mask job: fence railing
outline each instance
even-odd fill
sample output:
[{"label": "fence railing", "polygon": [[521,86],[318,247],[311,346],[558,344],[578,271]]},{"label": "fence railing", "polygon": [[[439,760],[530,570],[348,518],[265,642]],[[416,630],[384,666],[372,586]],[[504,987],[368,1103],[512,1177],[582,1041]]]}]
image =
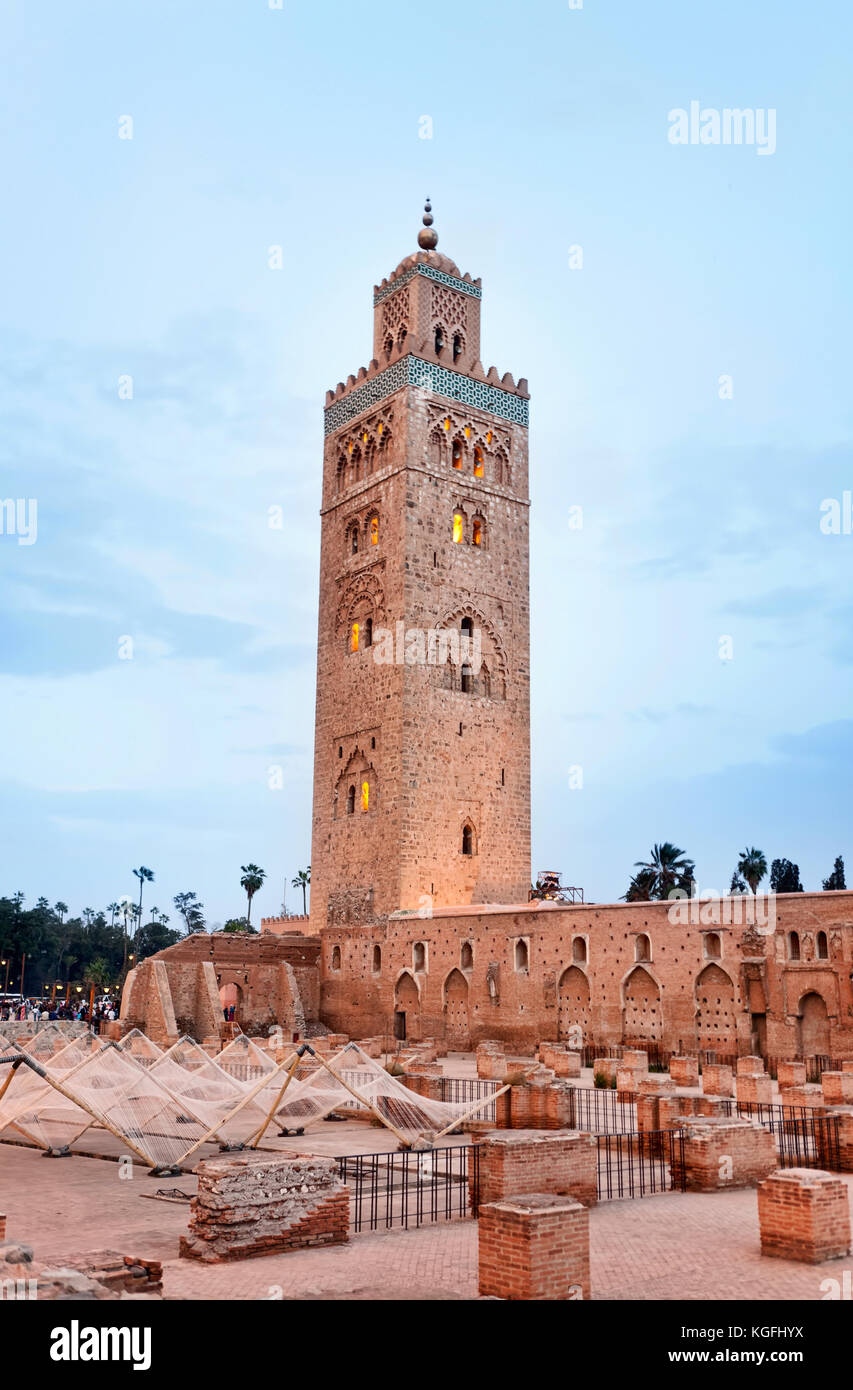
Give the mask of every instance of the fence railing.
[{"label": "fence railing", "polygon": [[776,1104],[740,1103],[728,1100],[723,1108],[726,1113],[757,1120],[762,1126],[771,1130],[776,1141],[780,1167],[811,1167],[833,1171],[840,1171],[840,1123],[838,1115],[822,1115],[810,1108]]},{"label": "fence railing", "polygon": [[[501,1087],[501,1082],[485,1079],[448,1077],[440,1078],[441,1101],[448,1103],[460,1104],[470,1107],[478,1101],[494,1095]],[[474,1119],[495,1122],[497,1117],[495,1103],[493,1101],[475,1113]]]},{"label": "fence railing", "polygon": [[356,1233],[398,1227],[406,1229],[436,1222],[476,1216],[479,1196],[479,1152],[475,1144],[433,1150],[351,1155],[337,1158],[340,1176],[349,1186],[351,1206],[351,1229]]},{"label": "fence railing", "polygon": [[661,1192],[685,1190],[686,1178],[684,1160],[684,1134],[682,1130],[597,1134],[597,1171],[599,1200],[641,1197]]},{"label": "fence railing", "polygon": [[621,1100],[614,1090],[573,1087],[570,1092],[571,1104],[570,1128],[596,1133],[627,1133],[637,1130],[637,1111],[635,1102]]}]

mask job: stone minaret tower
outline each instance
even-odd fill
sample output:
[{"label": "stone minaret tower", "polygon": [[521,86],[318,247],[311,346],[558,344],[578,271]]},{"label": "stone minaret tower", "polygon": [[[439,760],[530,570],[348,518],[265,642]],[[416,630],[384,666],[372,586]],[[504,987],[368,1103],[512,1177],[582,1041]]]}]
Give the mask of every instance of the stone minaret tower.
[{"label": "stone minaret tower", "polygon": [[327,395],[325,417],[312,856],[311,928],[362,922],[403,908],[427,915],[432,907],[527,901],[530,878],[528,383],[482,367],[480,344],[481,285],[435,249],[438,242],[428,201],[418,245],[374,291],[373,359]]}]

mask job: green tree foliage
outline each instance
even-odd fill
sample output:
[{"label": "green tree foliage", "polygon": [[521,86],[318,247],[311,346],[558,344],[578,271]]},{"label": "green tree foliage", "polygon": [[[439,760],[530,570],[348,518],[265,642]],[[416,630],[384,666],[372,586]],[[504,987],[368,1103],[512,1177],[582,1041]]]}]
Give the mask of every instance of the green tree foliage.
[{"label": "green tree foliage", "polygon": [[666,900],[675,889],[691,894],[695,870],[694,862],[688,858],[682,850],[670,842],[654,843],[649,861],[636,861],[634,868],[640,871],[634,875],[624,896],[627,901]]},{"label": "green tree foliage", "polygon": [[763,852],[753,847],[748,847],[741,852],[738,862],[737,871],[747,883],[754,896],[757,891],[757,886],[767,873],[767,862]]},{"label": "green tree foliage", "polygon": [[804,892],[803,886],[800,881],[798,866],[787,859],[773,859],[771,868],[770,885],[771,890],[777,893],[785,893]]},{"label": "green tree foliage", "polygon": [[835,860],[833,870],[829,877],[822,882],[822,887],[824,891],[833,891],[844,890],[846,887],[844,863],[842,857],[838,856]]}]

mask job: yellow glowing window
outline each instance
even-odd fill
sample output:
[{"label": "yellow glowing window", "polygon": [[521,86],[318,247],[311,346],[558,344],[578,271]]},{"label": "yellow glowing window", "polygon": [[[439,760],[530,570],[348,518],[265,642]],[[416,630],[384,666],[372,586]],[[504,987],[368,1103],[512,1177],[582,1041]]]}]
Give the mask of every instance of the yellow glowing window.
[{"label": "yellow glowing window", "polygon": [[481,521],[475,519],[473,523],[472,540],[475,545],[481,545],[482,525]]},{"label": "yellow glowing window", "polygon": [[484,457],[481,449],[477,446],[474,451],[474,475],[480,477],[484,476]]},{"label": "yellow glowing window", "polygon": [[362,439],[364,443],[367,443],[368,437],[368,436],[367,432],[363,432]]},{"label": "yellow glowing window", "polygon": [[471,432],[470,427],[465,427],[464,433],[465,433],[466,438],[470,438],[470,436]]},{"label": "yellow glowing window", "polygon": [[369,807],[369,782],[363,781],[361,788],[361,803],[363,811],[368,811]]},{"label": "yellow glowing window", "polygon": [[445,431],[449,431],[451,426],[451,422],[449,417],[445,419],[444,426]]},{"label": "yellow glowing window", "polygon": [[351,636],[351,651],[356,652],[358,651],[359,643],[359,623],[355,621],[352,625]]},{"label": "yellow glowing window", "polygon": [[379,422],[378,429],[378,434],[381,435],[383,431],[383,424]]},{"label": "yellow glowing window", "polygon": [[379,538],[379,523],[378,518],[375,517],[371,519],[370,526],[370,539],[372,545],[377,545]]},{"label": "yellow glowing window", "polygon": [[463,539],[463,519],[462,514],[458,512],[454,514],[453,523],[453,539],[454,543],[460,543]]},{"label": "yellow glowing window", "polygon": [[351,455],[353,448],[353,443],[351,440],[348,445],[348,451]]},{"label": "yellow glowing window", "polygon": [[487,444],[490,445],[492,441],[492,433],[490,430],[487,434],[486,439]]}]

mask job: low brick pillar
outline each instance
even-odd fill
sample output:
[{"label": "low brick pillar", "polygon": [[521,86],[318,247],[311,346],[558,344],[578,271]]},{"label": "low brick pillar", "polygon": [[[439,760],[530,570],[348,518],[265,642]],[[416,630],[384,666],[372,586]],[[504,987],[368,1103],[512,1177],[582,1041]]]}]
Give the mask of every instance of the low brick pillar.
[{"label": "low brick pillar", "polygon": [[736,1070],[738,1076],[764,1073],[765,1068],[763,1059],[758,1056],[750,1055],[737,1058]]},{"label": "low brick pillar", "polygon": [[793,1086],[805,1085],[807,1081],[807,1069],[805,1063],[796,1061],[780,1061],[777,1065],[777,1081],[780,1090]]},{"label": "low brick pillar", "polygon": [[616,1073],[616,1085],[617,1099],[630,1101],[635,1098],[638,1092],[638,1081],[640,1077],[638,1073],[632,1069],[620,1067]]},{"label": "low brick pillar", "polygon": [[517,1195],[480,1207],[478,1223],[479,1291],[483,1295],[510,1300],[577,1300],[590,1299],[589,1251],[589,1217],[587,1209],[569,1196],[535,1193]]},{"label": "low brick pillar", "polygon": [[641,1075],[648,1075],[648,1054],[645,1050],[623,1048],[621,1063],[622,1067],[629,1068],[637,1072]]},{"label": "low brick pillar", "polygon": [[761,1073],[739,1073],[736,1079],[736,1096],[738,1103],[747,1104],[771,1104],[773,1100],[773,1084],[772,1079],[769,1075]]},{"label": "low brick pillar", "polygon": [[699,1086],[699,1064],[698,1057],[686,1055],[670,1057],[669,1075],[677,1087],[694,1088]]},{"label": "low brick pillar", "polygon": [[577,1051],[566,1050],[561,1052],[554,1052],[551,1064],[550,1064],[557,1078],[569,1078],[578,1079],[581,1075],[581,1053]]},{"label": "low brick pillar", "polygon": [[696,1106],[694,1112],[697,1116],[712,1117],[728,1117],[734,1108],[728,1105],[728,1098],[704,1094],[693,1098]]},{"label": "low brick pillar", "polygon": [[[778,1161],[774,1136],[770,1130],[753,1121],[726,1117],[704,1118],[684,1119],[684,1139],[683,1160],[685,1185],[689,1191],[717,1191],[756,1185],[776,1170]],[[673,1183],[682,1182],[681,1159],[676,1145],[676,1158],[673,1167]]]},{"label": "low brick pillar", "polygon": [[487,1040],[477,1045],[476,1054],[477,1076],[481,1079],[503,1080],[506,1076],[507,1066],[503,1043],[495,1041]]},{"label": "low brick pillar", "polygon": [[813,1263],[846,1256],[851,1250],[851,1225],[847,1185],[841,1179],[819,1169],[782,1169],[761,1183],[758,1190],[758,1211],[762,1255]]},{"label": "low brick pillar", "polygon": [[[518,1192],[525,1184],[534,1186],[539,1192],[571,1196],[585,1206],[593,1206],[597,1200],[597,1142],[594,1135],[575,1131],[514,1130],[491,1132],[477,1146],[479,1177],[479,1204],[501,1200]],[[473,1171],[468,1181],[473,1183]]]},{"label": "low brick pillar", "polygon": [[853,1060],[841,1061],[841,1070],[844,1072],[848,1072],[853,1073]]},{"label": "low brick pillar", "polygon": [[611,1058],[596,1058],[593,1062],[593,1070],[594,1078],[601,1077],[609,1086],[615,1081],[616,1077],[617,1071],[622,1065],[621,1059]]},{"label": "low brick pillar", "polygon": [[822,1086],[815,1084],[806,1084],[806,1085],[787,1087],[780,1101],[784,1106],[812,1108],[817,1109],[823,1109],[826,1103]]},{"label": "low brick pillar", "polygon": [[383,1053],[383,1041],[379,1038],[369,1038],[357,1041],[357,1047],[369,1057],[373,1059],[379,1059]]},{"label": "low brick pillar", "polygon": [[731,1066],[720,1064],[704,1064],[702,1071],[702,1085],[705,1095],[719,1097],[734,1097],[734,1080]]},{"label": "low brick pillar", "polygon": [[540,1122],[542,1127],[549,1130],[562,1130],[572,1127],[575,1121],[575,1114],[573,1097],[574,1089],[567,1081],[554,1080],[545,1090],[543,1098],[543,1111]]},{"label": "low brick pillar", "polygon": [[825,1104],[832,1106],[853,1104],[853,1072],[835,1071],[823,1071],[821,1079],[822,1093]]},{"label": "low brick pillar", "polygon": [[637,1127],[639,1131],[652,1131],[661,1128],[659,1121],[659,1102],[661,1097],[675,1097],[675,1087],[670,1077],[664,1074],[652,1074],[639,1080],[637,1084],[638,1089],[637,1102]]},{"label": "low brick pillar", "polygon": [[840,1171],[847,1172],[853,1172],[853,1110],[836,1112],[838,1117],[839,1154],[838,1163]]},{"label": "low brick pillar", "polygon": [[181,1238],[179,1255],[214,1262],[224,1261],[346,1242],[349,1234],[349,1192],[339,1177],[335,1160],[306,1155],[284,1157],[245,1153],[204,1160],[197,1165],[198,1195],[192,1199],[188,1234]]}]

